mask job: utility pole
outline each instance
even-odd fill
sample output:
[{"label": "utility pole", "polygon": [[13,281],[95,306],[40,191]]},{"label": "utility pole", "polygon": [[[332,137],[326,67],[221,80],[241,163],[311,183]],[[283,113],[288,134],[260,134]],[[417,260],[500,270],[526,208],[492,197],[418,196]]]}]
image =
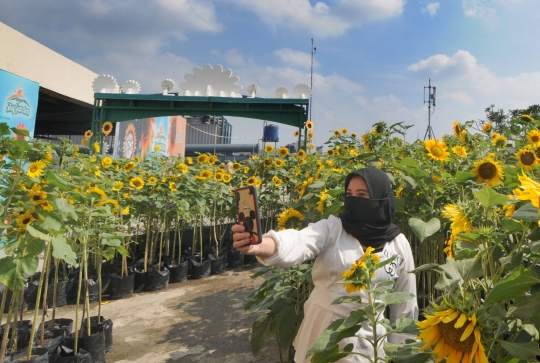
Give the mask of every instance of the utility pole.
[{"label": "utility pole", "polygon": [[[431,116],[435,111],[435,109],[434,108],[432,113],[431,111],[431,107],[435,108],[436,104],[436,87],[432,86],[431,87],[430,78],[429,80],[428,87],[424,86],[424,104],[428,102],[428,125],[424,138],[424,140],[429,139],[434,139],[435,135],[433,129],[432,129],[430,120]],[[426,101],[426,98],[426,89],[428,89],[428,97]]]},{"label": "utility pole", "polygon": [[314,56],[316,53],[316,47],[314,47],[314,41],[312,37],[311,39],[311,68],[310,85],[311,91],[309,107],[309,119],[312,120],[312,107],[313,89],[313,72]]}]

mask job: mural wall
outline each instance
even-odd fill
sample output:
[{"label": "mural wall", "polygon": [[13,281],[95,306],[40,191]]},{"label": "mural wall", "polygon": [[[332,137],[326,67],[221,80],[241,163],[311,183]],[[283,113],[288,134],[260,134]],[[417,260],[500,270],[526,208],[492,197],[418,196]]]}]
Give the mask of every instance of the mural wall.
[{"label": "mural wall", "polygon": [[133,120],[116,123],[114,150],[113,154],[114,158],[128,158],[132,159],[136,156],[140,156],[143,159],[154,150],[155,146],[159,146],[159,152],[169,156],[184,155],[185,152],[186,119],[180,116],[166,116],[160,117]]}]

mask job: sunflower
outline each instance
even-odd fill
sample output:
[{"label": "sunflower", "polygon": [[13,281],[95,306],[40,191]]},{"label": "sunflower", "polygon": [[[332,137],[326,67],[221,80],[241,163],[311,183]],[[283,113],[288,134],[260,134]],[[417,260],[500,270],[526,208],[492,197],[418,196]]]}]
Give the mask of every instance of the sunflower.
[{"label": "sunflower", "polygon": [[198,164],[200,165],[205,164],[208,162],[209,158],[210,157],[206,154],[200,154],[196,159]]},{"label": "sunflower", "polygon": [[243,174],[247,174],[249,172],[250,168],[246,166],[243,168]]},{"label": "sunflower", "polygon": [[315,147],[316,146],[312,143],[309,143],[307,147],[309,150],[313,150]]},{"label": "sunflower", "polygon": [[539,164],[539,160],[534,151],[529,147],[525,147],[517,152],[515,155],[517,159],[520,166],[525,170],[529,170],[535,167]]},{"label": "sunflower", "polygon": [[111,157],[107,156],[108,157],[105,157],[101,160],[101,164],[103,168],[107,169],[112,165],[113,161],[113,159]]},{"label": "sunflower", "polygon": [[294,137],[298,137],[300,135],[300,131],[298,130],[297,129],[294,133]]},{"label": "sunflower", "polygon": [[369,275],[374,276],[376,265],[381,261],[378,255],[371,253],[376,250],[372,247],[368,247],[362,256],[355,263],[351,264],[351,270],[345,270],[342,275],[342,279],[350,282],[343,284],[348,294],[358,291],[364,290],[366,288],[369,281]]},{"label": "sunflower", "polygon": [[48,194],[44,191],[40,189],[41,190],[35,190],[37,191],[31,190],[28,194],[28,196],[30,200],[33,204],[40,204],[46,201],[47,195]]},{"label": "sunflower", "polygon": [[332,149],[328,149],[327,152],[328,155],[330,156],[334,155],[334,150]]},{"label": "sunflower", "polygon": [[144,187],[145,183],[141,177],[139,176],[132,178],[129,183],[132,187],[138,190],[140,190]]},{"label": "sunflower", "polygon": [[17,220],[17,224],[19,228],[19,232],[25,230],[27,225],[31,223],[35,220],[33,211],[25,211],[24,213],[18,216]]},{"label": "sunflower", "polygon": [[129,161],[123,166],[123,170],[126,172],[130,172],[134,170],[137,164],[135,162],[131,161]]},{"label": "sunflower", "polygon": [[346,128],[344,128],[341,130],[342,134],[348,134],[348,129]]},{"label": "sunflower", "polygon": [[202,169],[198,176],[196,176],[196,179],[199,180],[206,180],[212,177],[213,175],[212,171],[205,169],[203,171]]},{"label": "sunflower", "polygon": [[156,184],[158,180],[155,176],[152,176],[148,178],[148,184],[152,184],[150,185]]},{"label": "sunflower", "polygon": [[189,165],[193,165],[193,159],[191,157],[187,157],[186,160],[187,160],[187,164]]},{"label": "sunflower", "polygon": [[351,137],[354,138],[358,137],[357,136],[357,134],[353,132],[352,134],[351,132]]},{"label": "sunflower", "polygon": [[451,225],[452,233],[456,234],[463,232],[468,233],[472,232],[472,226],[471,222],[467,217],[463,211],[457,206],[453,204],[447,204],[443,210],[442,213],[444,217],[449,219],[452,221]]},{"label": "sunflower", "polygon": [[460,141],[464,144],[466,144],[468,140],[468,134],[466,130],[462,130],[459,136]]},{"label": "sunflower", "polygon": [[482,131],[486,133],[490,133],[490,132],[492,129],[492,123],[493,122],[489,121],[487,123],[483,125]]},{"label": "sunflower", "polygon": [[305,150],[301,149],[295,154],[299,157],[304,158],[302,157],[306,156],[306,154]]},{"label": "sunflower", "polygon": [[101,151],[101,147],[99,142],[94,142],[93,145],[93,149],[96,153],[100,153]]},{"label": "sunflower", "polygon": [[262,180],[260,179],[256,179],[255,184],[255,186],[260,187],[262,183]]},{"label": "sunflower", "polygon": [[404,195],[403,189],[404,190],[403,186],[399,186],[395,193],[396,198],[402,198]]},{"label": "sunflower", "polygon": [[451,150],[455,153],[454,154],[457,156],[461,158],[465,158],[467,157],[467,153],[466,149],[462,146],[455,146],[454,148],[453,146]]},{"label": "sunflower", "polygon": [[434,347],[431,354],[437,356],[436,361],[438,362],[446,358],[448,362],[464,362],[489,363],[481,339],[481,332],[477,324],[476,313],[470,314],[452,308],[435,312],[434,315],[425,315],[426,319],[415,324],[419,327],[420,333],[417,339],[422,340],[425,344],[419,351],[424,351],[430,347]]},{"label": "sunflower", "polygon": [[500,134],[496,132],[493,133],[489,136],[492,141],[496,138],[500,136]]},{"label": "sunflower", "polygon": [[236,170],[234,171],[241,169],[241,167],[242,167],[240,163],[236,162],[234,162],[232,166],[232,170]]},{"label": "sunflower", "polygon": [[369,135],[370,134],[366,133],[361,136],[361,142],[364,146],[367,152],[371,152],[372,148],[369,139]]},{"label": "sunflower", "polygon": [[229,174],[224,174],[223,179],[223,180],[225,183],[229,183],[231,180],[231,175]]},{"label": "sunflower", "polygon": [[444,161],[448,161],[449,155],[450,155],[447,150],[447,145],[443,142],[436,139],[429,139],[424,142],[424,146],[428,152],[428,156],[435,160]]},{"label": "sunflower", "polygon": [[178,190],[176,184],[176,183],[171,181],[170,183],[169,181],[169,189],[173,192],[177,192]]},{"label": "sunflower", "polygon": [[525,121],[529,122],[534,121],[534,118],[529,115],[525,114],[522,114],[521,118],[524,122]]},{"label": "sunflower", "polygon": [[249,186],[254,186],[256,184],[257,178],[253,176],[247,179],[246,184]]},{"label": "sunflower", "polygon": [[487,157],[479,161],[474,163],[475,168],[473,168],[470,172],[478,176],[477,183],[480,183],[486,181],[488,186],[493,186],[501,183],[502,179],[504,178],[504,174],[501,166],[493,159],[493,155],[491,154]]},{"label": "sunflower", "polygon": [[39,205],[41,206],[43,210],[48,211],[53,211],[54,208],[53,208],[52,204],[51,204],[47,201],[46,200],[44,201]]},{"label": "sunflower", "polygon": [[310,139],[314,138],[314,133],[310,131],[308,133],[308,138]]},{"label": "sunflower", "polygon": [[91,197],[96,196],[100,199],[101,199],[105,200],[107,197],[105,191],[98,187],[93,187],[89,188],[86,193],[88,195]]},{"label": "sunflower", "polygon": [[507,139],[505,136],[501,135],[498,136],[492,139],[492,144],[496,147],[500,148],[505,147],[507,143]]},{"label": "sunflower", "polygon": [[533,206],[540,209],[540,185],[528,177],[524,174],[522,175],[518,175],[518,178],[521,184],[520,187],[523,190],[515,189],[513,193],[520,200],[529,200]]},{"label": "sunflower", "polygon": [[289,153],[289,149],[286,147],[282,147],[278,149],[277,153],[282,157],[284,157],[288,155]]},{"label": "sunflower", "polygon": [[317,209],[319,212],[319,213],[323,214],[325,209],[325,201],[328,195],[327,191],[329,191],[326,188],[321,191],[319,196],[319,200],[317,203]]},{"label": "sunflower", "polygon": [[159,145],[155,145],[154,147],[154,151],[160,151],[161,150],[161,146]]},{"label": "sunflower", "polygon": [[536,143],[540,142],[540,131],[538,130],[531,130],[527,135],[527,140],[529,140],[529,142],[533,144],[538,144]]},{"label": "sunflower", "polygon": [[334,136],[340,136],[341,134],[340,130],[334,130]]},{"label": "sunflower", "polygon": [[314,125],[312,121],[308,120],[305,125],[305,126],[308,130],[312,130],[314,129]]},{"label": "sunflower", "polygon": [[272,158],[268,158],[264,160],[264,165],[267,169],[268,168],[272,166],[274,162]]},{"label": "sunflower", "polygon": [[216,172],[214,175],[214,180],[219,181],[223,181],[224,174],[221,172]]},{"label": "sunflower", "polygon": [[115,191],[119,191],[123,188],[124,184],[120,181],[115,181],[113,184],[112,190]]},{"label": "sunflower", "polygon": [[456,235],[457,234],[452,233],[447,241],[445,241],[445,247],[443,250],[443,252],[445,252],[448,258],[454,258],[454,254],[453,249],[455,241]]},{"label": "sunflower", "polygon": [[272,179],[272,181],[276,187],[280,187],[282,184],[282,180],[277,176],[273,176]]},{"label": "sunflower", "polygon": [[107,121],[102,126],[101,130],[104,135],[108,135],[112,132],[113,128],[113,124],[111,122]]},{"label": "sunflower", "polygon": [[456,121],[454,121],[453,124],[453,131],[455,136],[460,137],[462,129],[461,125]]},{"label": "sunflower", "polygon": [[84,135],[86,139],[90,139],[93,135],[93,132],[91,130],[87,130],[84,134]]},{"label": "sunflower", "polygon": [[304,219],[304,218],[303,214],[293,208],[288,208],[279,215],[278,220],[278,224],[279,230],[283,230],[287,228],[287,224],[289,221],[296,226],[299,226]]},{"label": "sunflower", "polygon": [[269,153],[273,151],[274,149],[275,148],[271,145],[266,145],[264,149],[266,153]]},{"label": "sunflower", "polygon": [[208,160],[208,164],[210,165],[214,165],[217,161],[218,159],[216,155],[211,155]]},{"label": "sunflower", "polygon": [[89,138],[83,138],[81,141],[81,145],[85,146],[86,147],[87,147],[90,140]]},{"label": "sunflower", "polygon": [[43,161],[39,160],[30,164],[27,170],[27,175],[31,178],[36,178],[40,176],[43,172],[46,166],[46,165]]},{"label": "sunflower", "polygon": [[276,159],[278,160],[275,160],[275,163],[276,167],[283,167],[285,165],[285,161],[280,159]]}]

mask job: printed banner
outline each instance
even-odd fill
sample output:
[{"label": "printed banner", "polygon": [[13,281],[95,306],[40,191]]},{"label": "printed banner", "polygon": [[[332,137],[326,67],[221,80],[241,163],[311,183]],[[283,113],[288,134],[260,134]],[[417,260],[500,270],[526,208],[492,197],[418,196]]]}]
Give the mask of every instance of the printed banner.
[{"label": "printed banner", "polygon": [[[33,138],[38,104],[39,90],[39,84],[22,77],[21,77],[0,69],[0,122],[6,122],[11,127],[15,127],[20,129],[29,130],[29,136]],[[25,138],[22,136],[18,135],[14,135],[15,138]]]},{"label": "printed banner", "polygon": [[113,157],[115,158],[127,158],[132,159],[136,156],[140,156],[142,160],[157,147],[155,146],[159,146],[159,152],[170,156],[185,155],[186,119],[180,116],[165,116],[152,118],[127,121],[116,123],[115,139]]}]

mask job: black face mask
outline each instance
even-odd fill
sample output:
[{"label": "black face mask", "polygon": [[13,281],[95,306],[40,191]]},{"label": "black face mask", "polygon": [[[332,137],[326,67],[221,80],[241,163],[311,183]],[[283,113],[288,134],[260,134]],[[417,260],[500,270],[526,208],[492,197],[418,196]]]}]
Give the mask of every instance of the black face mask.
[{"label": "black face mask", "polygon": [[340,215],[343,227],[345,231],[353,236],[366,246],[377,248],[387,242],[392,240],[401,233],[400,229],[392,223],[392,219],[395,209],[395,199],[390,185],[390,181],[387,175],[380,170],[373,168],[365,168],[353,172],[347,176],[345,184],[346,189],[352,177],[359,176],[363,178],[368,188],[371,199],[359,197],[347,196],[345,198],[344,210]]}]

